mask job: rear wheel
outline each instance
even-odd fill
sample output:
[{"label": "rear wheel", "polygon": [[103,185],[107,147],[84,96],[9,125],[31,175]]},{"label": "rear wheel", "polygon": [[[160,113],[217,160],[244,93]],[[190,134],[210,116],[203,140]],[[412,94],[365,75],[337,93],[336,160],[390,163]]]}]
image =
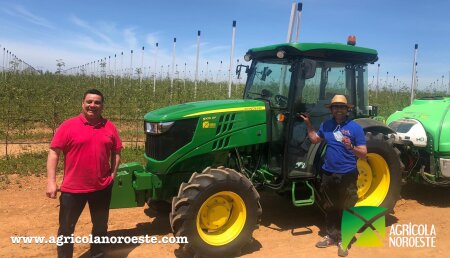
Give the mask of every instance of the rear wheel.
[{"label": "rear wheel", "polygon": [[355,206],[382,206],[392,211],[396,203],[400,196],[401,184],[401,177],[403,166],[399,156],[400,152],[392,145],[392,141],[387,139],[382,133],[374,135],[369,131],[366,135],[366,143],[368,152],[367,159],[359,159],[357,163],[359,174],[357,183],[358,191],[358,201]]},{"label": "rear wheel", "polygon": [[183,248],[193,252],[198,256],[205,257],[225,257],[238,255],[243,246],[252,241],[252,233],[258,227],[262,210],[259,201],[259,195],[249,180],[234,170],[221,167],[216,169],[210,168],[205,169],[201,174],[194,173],[188,183],[181,184],[178,196],[173,198],[170,219],[171,225],[175,236],[186,236],[189,243],[184,244]]}]

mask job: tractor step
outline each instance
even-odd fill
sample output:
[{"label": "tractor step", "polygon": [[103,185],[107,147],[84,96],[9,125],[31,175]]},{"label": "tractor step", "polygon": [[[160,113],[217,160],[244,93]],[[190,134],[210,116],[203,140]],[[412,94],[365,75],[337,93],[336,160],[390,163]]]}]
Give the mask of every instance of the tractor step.
[{"label": "tractor step", "polygon": [[312,173],[298,170],[294,169],[289,172],[288,177],[292,179],[295,178],[312,178],[316,176]]},{"label": "tractor step", "polygon": [[310,195],[308,199],[303,199],[297,200],[295,195],[296,191],[296,182],[292,182],[292,199],[293,205],[297,207],[308,206],[313,205],[315,201],[314,188],[310,185],[308,181],[303,181],[305,182],[300,182],[307,186],[306,187],[305,189],[307,189],[310,193]]}]

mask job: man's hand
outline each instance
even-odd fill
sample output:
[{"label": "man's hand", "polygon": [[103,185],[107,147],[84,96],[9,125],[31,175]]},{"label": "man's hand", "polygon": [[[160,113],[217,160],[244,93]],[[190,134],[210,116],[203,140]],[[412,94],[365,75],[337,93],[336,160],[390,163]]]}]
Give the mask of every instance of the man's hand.
[{"label": "man's hand", "polygon": [[302,118],[307,126],[311,126],[310,116],[309,113],[301,113],[300,112],[299,117]]},{"label": "man's hand", "polygon": [[346,149],[350,149],[349,150],[354,148],[354,147],[351,142],[350,138],[344,136],[342,140],[342,142],[346,148]]},{"label": "man's hand", "polygon": [[46,193],[47,197],[55,199],[57,197],[57,193],[58,189],[56,182],[56,171],[59,158],[59,154],[60,155],[62,151],[59,149],[55,148],[51,148],[49,151],[48,155],[47,164],[47,188]]},{"label": "man's hand", "polygon": [[48,182],[47,184],[47,188],[46,193],[47,197],[54,199],[56,199],[57,195],[58,188],[56,182]]},{"label": "man's hand", "polygon": [[117,171],[113,172],[111,174],[112,179],[114,180],[117,175]]}]

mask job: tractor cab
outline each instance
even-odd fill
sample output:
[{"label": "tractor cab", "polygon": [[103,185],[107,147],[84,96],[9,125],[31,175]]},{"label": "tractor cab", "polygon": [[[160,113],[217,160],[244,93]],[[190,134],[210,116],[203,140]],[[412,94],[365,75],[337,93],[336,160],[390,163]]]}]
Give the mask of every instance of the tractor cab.
[{"label": "tractor cab", "polygon": [[[377,54],[376,50],[335,43],[288,43],[260,48],[250,49],[244,59],[253,61],[250,67],[246,66],[247,81],[244,93],[244,99],[263,100],[266,104],[268,130],[268,155],[267,159],[269,170],[274,173],[289,179],[315,177],[317,170],[316,152],[320,151],[319,145],[313,147],[307,136],[306,124],[299,117],[299,113],[309,112],[314,129],[318,130],[322,122],[331,117],[331,111],[324,105],[329,103],[332,97],[337,94],[345,95],[354,108],[348,113],[351,119],[372,116],[372,108],[368,106],[368,85],[367,64],[377,60]],[[237,68],[238,75],[243,66]]]}]

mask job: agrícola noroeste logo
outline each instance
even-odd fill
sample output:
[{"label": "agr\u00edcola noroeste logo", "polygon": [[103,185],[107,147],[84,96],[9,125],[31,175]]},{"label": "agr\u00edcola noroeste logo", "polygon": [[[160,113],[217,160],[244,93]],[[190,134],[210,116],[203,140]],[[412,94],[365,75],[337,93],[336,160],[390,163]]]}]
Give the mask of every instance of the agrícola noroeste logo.
[{"label": "agr\u00edcola noroeste logo", "polygon": [[[387,209],[382,207],[365,206],[355,207],[343,211],[343,214],[341,227],[342,241],[342,247],[346,250],[350,243],[354,243],[355,246],[367,246],[374,247],[383,245],[383,240],[385,236],[385,229],[386,225],[385,220],[385,216]],[[355,237],[360,233],[359,238]]]},{"label": "agr\u00edcola noroeste logo", "polygon": [[[383,207],[365,206],[360,206],[344,210],[342,220],[341,228],[342,246],[345,250],[350,245],[372,247],[381,247],[386,236],[386,225],[385,216],[387,213],[387,209]],[[389,247],[436,247],[436,230],[434,225],[406,223],[408,224],[392,224],[389,236]]]}]

